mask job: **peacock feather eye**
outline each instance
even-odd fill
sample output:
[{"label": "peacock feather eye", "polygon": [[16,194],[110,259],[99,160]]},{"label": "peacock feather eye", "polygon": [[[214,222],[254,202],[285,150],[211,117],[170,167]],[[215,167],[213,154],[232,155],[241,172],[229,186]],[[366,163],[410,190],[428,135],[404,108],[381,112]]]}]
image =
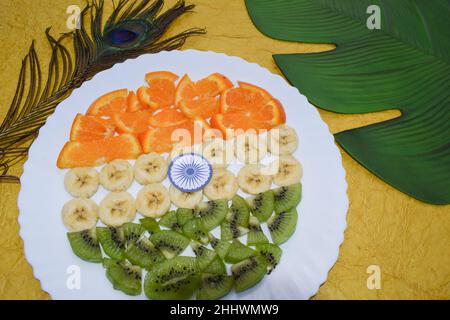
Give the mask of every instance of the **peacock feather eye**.
[{"label": "peacock feather eye", "polygon": [[140,42],[144,37],[150,27],[150,24],[144,21],[136,20],[126,21],[105,32],[106,36],[105,37],[108,44],[114,47],[123,48],[130,48],[140,43]]}]

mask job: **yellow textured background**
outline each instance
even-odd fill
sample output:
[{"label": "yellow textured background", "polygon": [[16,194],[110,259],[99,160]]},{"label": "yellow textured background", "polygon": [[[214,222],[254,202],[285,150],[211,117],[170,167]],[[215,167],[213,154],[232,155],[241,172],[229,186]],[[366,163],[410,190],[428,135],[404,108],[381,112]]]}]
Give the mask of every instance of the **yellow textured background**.
[{"label": "yellow textured background", "polygon": [[[328,280],[320,289],[314,299],[450,299],[450,206],[432,206],[417,201],[397,191],[381,181],[360,166],[346,154],[342,152],[344,166],[347,172],[348,192],[350,203],[347,222],[348,226],[337,263],[330,272]],[[195,13],[187,14],[177,21],[168,33],[173,33],[192,26],[205,27],[207,31],[206,35],[188,39],[184,48],[215,51],[238,56],[261,65],[276,73],[280,73],[271,57],[273,53],[313,52],[333,49],[331,45],[317,45],[283,42],[270,39],[258,32],[251,22],[242,0],[191,0],[196,6]],[[77,4],[83,7],[85,2],[81,0],[0,0],[0,115],[1,120],[4,116],[13,96],[18,76],[21,59],[26,53],[32,40],[36,39],[36,45],[41,61],[45,66],[49,56],[48,45],[44,38],[45,27],[52,26],[52,35],[68,31],[66,25],[67,14],[66,9],[68,5]],[[23,243],[19,236],[17,198],[20,186],[16,184],[0,184],[0,299],[46,299],[50,297],[41,288],[23,254]],[[334,132],[386,119],[397,115],[396,111],[374,114],[346,116],[320,111],[322,117]],[[379,265],[381,269],[382,286],[380,290],[368,290],[367,285],[367,267],[372,264]],[[11,173],[21,174],[21,166],[17,166]],[[111,0],[105,0],[107,7],[111,8]],[[169,5],[175,1],[166,1]]]}]

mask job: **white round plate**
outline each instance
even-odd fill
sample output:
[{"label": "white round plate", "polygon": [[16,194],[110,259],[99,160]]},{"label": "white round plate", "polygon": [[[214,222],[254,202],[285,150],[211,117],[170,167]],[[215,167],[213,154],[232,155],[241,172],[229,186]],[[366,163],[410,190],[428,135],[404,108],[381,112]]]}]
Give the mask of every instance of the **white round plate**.
[{"label": "white round plate", "polygon": [[[18,198],[20,234],[24,241],[25,255],[33,268],[35,277],[41,281],[41,287],[55,299],[128,299],[133,298],[113,289],[106,277],[102,265],[82,261],[72,253],[60,215],[62,205],[71,198],[64,188],[63,179],[65,171],[56,168],[56,161],[61,148],[68,139],[72,122],[77,113],[85,113],[91,102],[104,93],[121,88],[135,89],[144,84],[144,73],[159,70],[167,70],[180,75],[187,73],[194,81],[215,72],[222,73],[235,83],[239,80],[261,86],[281,101],[285,109],[288,124],[296,129],[299,137],[299,147],[295,155],[303,165],[303,197],[298,209],[299,217],[296,233],[282,246],[283,254],[280,265],[255,287],[239,294],[233,292],[225,297],[229,299],[307,299],[316,294],[320,286],[327,278],[327,274],[337,259],[340,245],[343,241],[348,205],[346,180],[340,153],[327,126],[321,119],[318,112],[297,89],[289,85],[282,77],[273,74],[256,64],[222,54],[192,50],[148,54],[116,65],[110,69],[100,73],[77,89],[58,106],[54,114],[50,116],[31,147],[21,180],[21,190]],[[99,202],[106,193],[101,187],[93,199]],[[135,181],[129,192],[135,195],[140,187]],[[136,298],[145,299],[143,294]],[[78,275],[80,281],[77,287]]]}]

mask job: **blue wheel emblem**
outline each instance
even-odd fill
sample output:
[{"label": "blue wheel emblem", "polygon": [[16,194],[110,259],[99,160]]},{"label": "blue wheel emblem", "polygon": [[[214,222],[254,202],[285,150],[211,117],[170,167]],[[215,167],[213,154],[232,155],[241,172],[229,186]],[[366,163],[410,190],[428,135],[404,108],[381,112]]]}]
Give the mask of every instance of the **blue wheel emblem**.
[{"label": "blue wheel emblem", "polygon": [[169,166],[168,173],[169,179],[174,186],[181,191],[186,192],[195,192],[205,187],[210,181],[212,174],[212,168],[210,164],[203,156],[193,153],[186,153],[178,156],[172,160]]}]

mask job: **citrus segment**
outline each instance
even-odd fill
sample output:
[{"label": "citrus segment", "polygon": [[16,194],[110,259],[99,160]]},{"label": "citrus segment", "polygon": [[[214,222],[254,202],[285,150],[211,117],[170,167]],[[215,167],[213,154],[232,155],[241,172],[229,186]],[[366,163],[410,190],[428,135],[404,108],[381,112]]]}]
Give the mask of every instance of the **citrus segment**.
[{"label": "citrus segment", "polygon": [[188,120],[179,125],[167,127],[154,128],[147,131],[147,132],[140,136],[140,140],[144,154],[152,152],[161,153],[170,152],[175,144],[179,144],[180,143],[187,146],[194,144],[200,143],[202,140],[204,130],[206,127],[206,123],[200,120]]},{"label": "citrus segment", "polygon": [[148,123],[151,116],[151,110],[140,110],[142,111],[130,112],[118,113],[113,115],[113,120],[116,126],[119,133],[127,133],[138,134],[144,132],[148,129]]},{"label": "citrus segment", "polygon": [[175,98],[175,103],[188,118],[195,118],[199,117],[205,119],[212,117],[215,114],[219,112],[219,105],[217,97],[222,91],[232,87],[232,83],[224,76],[218,73],[215,73],[207,77],[196,82],[194,82],[186,75],[181,79],[177,87]]},{"label": "citrus segment", "polygon": [[179,109],[175,108],[170,108],[166,109],[158,109],[150,118],[149,124],[153,127],[166,127],[175,126],[189,120]]},{"label": "citrus segment", "polygon": [[111,120],[106,120],[98,117],[92,116],[86,116],[81,114],[77,114],[74,120],[71,128],[70,137],[70,141],[89,141],[102,139],[113,136],[114,134],[115,127]]},{"label": "citrus segment", "polygon": [[248,115],[244,113],[226,113],[224,114],[217,114],[211,118],[211,127],[215,128],[220,130],[224,136],[228,138],[236,134],[244,133],[244,131],[251,130],[269,130],[274,127],[270,122],[257,120],[252,115]]},{"label": "citrus segment", "polygon": [[57,162],[58,168],[63,168],[86,167],[96,166],[118,159],[136,159],[142,152],[142,150],[138,140],[135,136],[128,134],[123,134],[123,135],[107,138],[102,140],[88,141],[84,142],[76,141],[70,141],[65,144],[59,155]]},{"label": "citrus segment", "polygon": [[127,102],[128,90],[126,89],[119,89],[106,94],[98,98],[92,103],[87,112],[88,115],[101,116],[106,116],[111,117],[113,114],[126,111],[127,106]]},{"label": "citrus segment", "polygon": [[134,91],[130,91],[127,98],[127,107],[126,111],[129,112],[133,112],[145,109],[145,106],[141,104],[135,92]]},{"label": "citrus segment", "polygon": [[163,80],[167,80],[171,82],[175,82],[179,77],[175,74],[171,72],[167,71],[158,71],[154,72],[151,72],[146,74],[145,77],[146,82],[150,85],[156,81],[163,79]]}]

